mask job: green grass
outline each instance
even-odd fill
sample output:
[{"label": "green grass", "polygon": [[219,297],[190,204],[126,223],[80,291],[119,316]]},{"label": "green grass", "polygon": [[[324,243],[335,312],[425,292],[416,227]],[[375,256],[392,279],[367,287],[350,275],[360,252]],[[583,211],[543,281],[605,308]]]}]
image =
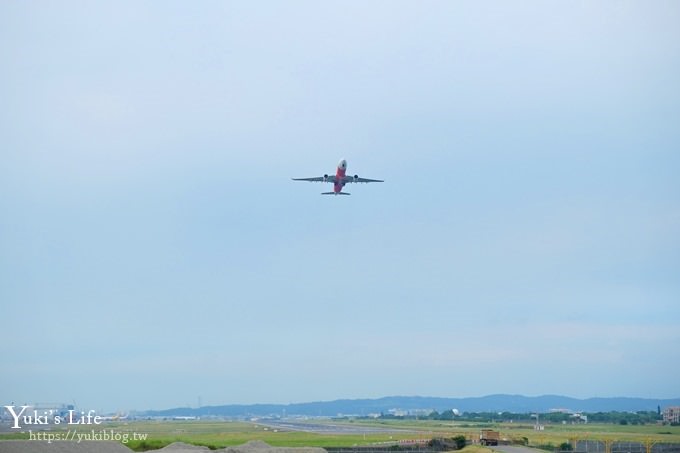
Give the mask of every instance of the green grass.
[{"label": "green grass", "polygon": [[128,433],[131,439],[134,432],[149,435],[145,441],[136,441],[130,440],[126,445],[136,451],[144,451],[150,449],[160,448],[174,442],[182,442],[216,448],[239,445],[252,440],[260,440],[274,446],[297,447],[309,446],[324,447],[345,447],[415,438],[413,433],[385,433],[360,435],[354,434],[321,434],[301,432],[290,432],[278,431],[253,423],[221,421],[141,421],[126,423],[108,423],[104,425],[106,430],[112,430],[118,433]]},{"label": "green grass", "polygon": [[[346,447],[410,439],[429,439],[433,437],[451,437],[463,434],[469,439],[478,439],[480,428],[489,428],[490,424],[461,423],[425,420],[359,420],[313,421],[319,423],[347,424],[351,426],[368,426],[397,429],[405,431],[367,434],[337,434],[275,431],[258,424],[246,422],[197,420],[193,421],[139,421],[108,423],[95,427],[95,431],[100,429],[111,430],[117,433],[128,433],[131,439],[133,433],[146,434],[147,440],[129,441],[125,445],[137,451],[156,449],[175,442],[182,442],[216,448],[239,445],[252,440],[260,440],[274,446],[299,447],[305,446],[324,447]],[[584,425],[545,425],[545,431],[534,431],[532,425],[524,423],[493,424],[505,438],[519,441],[525,436],[531,446],[556,446],[572,440],[596,440],[680,443],[680,427],[649,425],[590,424]],[[27,433],[0,434],[0,439],[29,438]],[[470,447],[464,450],[470,453],[488,453],[488,449]]]}]

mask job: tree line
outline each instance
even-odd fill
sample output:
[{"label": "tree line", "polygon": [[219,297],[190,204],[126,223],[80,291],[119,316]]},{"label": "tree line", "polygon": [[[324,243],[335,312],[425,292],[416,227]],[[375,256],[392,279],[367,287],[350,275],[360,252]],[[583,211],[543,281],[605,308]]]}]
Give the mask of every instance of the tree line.
[{"label": "tree line", "polygon": [[[538,415],[538,421],[542,424],[583,423],[583,419],[574,414],[559,412],[554,412],[534,414],[528,413],[496,412],[466,412],[459,414],[451,410],[440,412],[434,411],[427,415],[405,415],[381,414],[380,418],[387,419],[422,419],[449,421],[463,421],[481,423],[521,422],[536,423],[536,415]],[[634,425],[655,424],[663,418],[658,410],[654,411],[622,412],[618,411],[588,413],[584,412],[578,415],[587,417],[588,423],[606,423],[626,425]]]}]

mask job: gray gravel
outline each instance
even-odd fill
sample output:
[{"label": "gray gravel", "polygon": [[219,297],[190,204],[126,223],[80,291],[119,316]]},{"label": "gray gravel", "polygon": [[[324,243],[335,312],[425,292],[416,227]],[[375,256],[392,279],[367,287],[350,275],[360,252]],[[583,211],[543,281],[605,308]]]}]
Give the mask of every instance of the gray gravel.
[{"label": "gray gravel", "polygon": [[[50,443],[32,440],[7,440],[0,442],[0,453],[131,453],[131,450],[121,443],[112,441],[85,441],[81,442],[55,441]],[[273,447],[262,441],[251,441],[243,445],[216,450],[216,452],[227,453],[327,453],[325,449],[310,447],[299,448],[283,447]],[[161,453],[183,453],[212,452],[207,447],[190,445],[178,441],[159,450],[154,451]]]},{"label": "gray gravel", "polygon": [[45,441],[31,440],[4,440],[0,442],[0,453],[129,453],[133,452],[129,448],[118,442],[112,441],[84,441],[80,442],[62,441],[54,441],[50,443]]},{"label": "gray gravel", "polygon": [[292,448],[294,447],[274,447],[262,441],[251,441],[239,446],[225,448],[216,451],[226,453],[327,453],[325,449],[312,447]]},{"label": "gray gravel", "polygon": [[180,453],[187,452],[208,451],[212,451],[208,447],[202,446],[197,446],[180,442],[176,442],[158,450],[151,450],[158,452],[167,452]]}]

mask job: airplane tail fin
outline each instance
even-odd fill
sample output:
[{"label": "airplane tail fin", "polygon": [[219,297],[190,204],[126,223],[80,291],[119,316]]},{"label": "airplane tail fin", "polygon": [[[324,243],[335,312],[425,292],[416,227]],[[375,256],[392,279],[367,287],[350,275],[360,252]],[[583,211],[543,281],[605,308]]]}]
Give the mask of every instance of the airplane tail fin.
[{"label": "airplane tail fin", "polygon": [[344,192],[340,191],[342,192],[326,192],[320,193],[323,195],[351,195],[350,193]]}]

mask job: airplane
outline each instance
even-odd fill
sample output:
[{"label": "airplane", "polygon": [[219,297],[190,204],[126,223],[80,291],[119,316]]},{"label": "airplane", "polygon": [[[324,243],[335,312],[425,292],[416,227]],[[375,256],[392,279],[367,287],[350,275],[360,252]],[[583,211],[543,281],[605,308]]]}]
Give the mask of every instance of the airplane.
[{"label": "airplane", "polygon": [[103,416],[99,416],[99,419],[103,421],[113,421],[126,420],[128,416],[128,414],[116,413],[118,414],[113,415]]},{"label": "airplane", "polygon": [[346,183],[358,183],[385,182],[381,180],[361,178],[357,175],[351,176],[346,175],[347,163],[346,159],[341,159],[337,166],[336,175],[331,175],[325,174],[321,177],[303,178],[292,178],[292,180],[297,181],[322,182],[329,182],[334,184],[333,192],[322,192],[321,195],[350,195],[350,193],[341,191]]}]

